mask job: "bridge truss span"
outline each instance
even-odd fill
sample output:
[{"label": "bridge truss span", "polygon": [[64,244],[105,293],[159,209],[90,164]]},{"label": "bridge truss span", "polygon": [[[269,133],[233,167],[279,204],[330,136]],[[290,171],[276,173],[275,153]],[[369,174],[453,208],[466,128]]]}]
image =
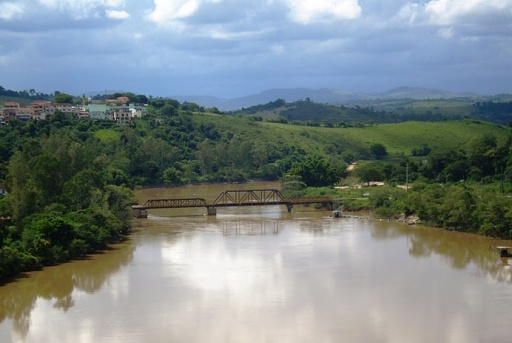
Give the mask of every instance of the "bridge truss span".
[{"label": "bridge truss span", "polygon": [[295,205],[322,204],[325,208],[327,204],[332,209],[340,204],[343,199],[338,200],[328,197],[285,198],[279,190],[275,189],[258,189],[254,190],[235,190],[225,191],[218,195],[216,199],[212,202],[208,202],[202,198],[161,199],[152,199],[148,200],[142,205],[133,205],[134,215],[138,218],[147,218],[147,209],[182,208],[187,208],[200,207],[207,208],[207,215],[216,215],[216,207],[241,206],[274,205],[286,205],[289,213]]},{"label": "bridge truss span", "polygon": [[184,199],[150,199],[142,206],[147,209],[170,208],[178,208],[201,207],[207,207],[206,199],[201,198],[188,198]]},{"label": "bridge truss span", "polygon": [[214,200],[213,205],[216,206],[240,206],[263,205],[278,205],[287,203],[280,191],[276,189],[262,189],[258,190],[240,190],[224,191]]}]

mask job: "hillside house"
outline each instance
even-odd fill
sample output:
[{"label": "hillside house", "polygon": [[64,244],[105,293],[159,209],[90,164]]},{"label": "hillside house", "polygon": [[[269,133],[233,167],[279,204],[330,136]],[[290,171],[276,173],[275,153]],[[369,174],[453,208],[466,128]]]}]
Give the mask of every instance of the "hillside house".
[{"label": "hillside house", "polygon": [[4,119],[4,121],[8,122],[9,120],[13,120],[17,117],[16,116],[20,109],[20,104],[16,102],[5,102],[4,107],[2,112]]},{"label": "hillside house", "polygon": [[129,107],[121,106],[117,106],[112,109],[112,112],[111,119],[117,123],[117,124],[122,125],[130,124],[132,120],[132,112]]},{"label": "hillside house", "polygon": [[52,107],[52,105],[51,101],[33,101],[30,107],[30,113],[33,119],[46,119],[50,108]]},{"label": "hillside house", "polygon": [[76,107],[71,104],[63,103],[53,103],[50,101],[35,101],[29,106],[25,107],[16,102],[6,102],[0,114],[0,121],[4,124],[11,120],[16,119],[22,121],[27,121],[31,119],[42,120],[48,119],[57,112],[61,112],[65,115],[73,116],[81,119],[112,120],[121,125],[131,123],[133,118],[142,118],[145,114],[147,110],[146,106],[126,103],[130,100],[126,97],[120,97],[114,101],[110,101],[99,103],[95,101],[85,105]]},{"label": "hillside house", "polygon": [[111,119],[111,108],[104,103],[100,104],[94,103],[92,103],[88,105],[87,104],[86,109],[89,113],[89,117],[90,119],[103,120]]}]

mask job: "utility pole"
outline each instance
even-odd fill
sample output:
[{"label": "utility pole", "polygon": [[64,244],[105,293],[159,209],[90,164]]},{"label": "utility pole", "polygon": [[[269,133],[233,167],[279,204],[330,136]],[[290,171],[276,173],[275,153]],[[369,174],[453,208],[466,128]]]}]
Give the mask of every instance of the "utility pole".
[{"label": "utility pole", "polygon": [[408,193],[408,162],[406,165],[406,193]]}]

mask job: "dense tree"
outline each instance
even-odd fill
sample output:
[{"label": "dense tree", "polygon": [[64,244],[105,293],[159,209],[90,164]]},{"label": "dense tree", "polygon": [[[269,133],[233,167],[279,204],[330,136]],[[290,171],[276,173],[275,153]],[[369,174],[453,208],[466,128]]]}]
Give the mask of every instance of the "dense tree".
[{"label": "dense tree", "polygon": [[383,144],[379,143],[375,143],[370,146],[370,151],[375,158],[376,159],[381,159],[388,155],[386,148]]},{"label": "dense tree", "polygon": [[150,105],[157,109],[162,108],[165,104],[165,100],[162,98],[157,98],[149,101],[149,105]]},{"label": "dense tree", "polygon": [[164,171],[163,176],[164,183],[168,186],[170,186],[177,185],[183,183],[182,177],[182,173],[174,167],[169,167]]},{"label": "dense tree", "polygon": [[412,149],[411,151],[411,155],[414,156],[425,156],[429,155],[432,150],[427,144],[423,144],[418,147]]},{"label": "dense tree", "polygon": [[[70,258],[77,257],[104,247],[108,243],[117,239],[120,234],[127,231],[131,213],[131,191],[123,185],[109,184],[111,179],[109,171],[122,165],[113,163],[117,159],[110,159],[104,154],[110,147],[101,144],[95,139],[81,140],[65,127],[48,137],[44,136],[38,139],[26,139],[9,161],[7,180],[9,194],[0,201],[0,217],[5,218],[13,217],[13,226],[5,226],[6,220],[0,220],[0,278],[25,270],[48,264],[58,263]],[[36,127],[34,132],[26,132],[27,135],[37,135],[39,130],[45,127]],[[11,130],[23,128],[14,125]]]},{"label": "dense tree", "polygon": [[334,168],[328,161],[317,155],[307,157],[303,160],[297,163],[289,170],[288,174],[299,176],[302,182],[303,182],[310,187],[319,187],[332,185],[341,178],[341,173]]},{"label": "dense tree", "polygon": [[497,140],[495,136],[489,135],[485,135],[474,139],[470,144],[470,148],[468,156],[469,162],[472,166],[479,169],[482,176],[489,176],[495,173],[495,166],[494,159],[496,152],[497,144]]},{"label": "dense tree", "polygon": [[70,95],[65,93],[59,93],[55,95],[55,102],[60,103],[69,103],[69,104],[73,103],[73,96]]},{"label": "dense tree", "polygon": [[33,89],[20,91],[16,91],[5,89],[4,87],[0,86],[0,96],[11,97],[20,98],[24,98],[32,100],[48,100],[52,97],[51,96],[50,94],[46,94],[39,92],[37,92]]},{"label": "dense tree", "polygon": [[172,116],[176,114],[177,113],[177,109],[171,105],[167,104],[166,104],[160,108],[160,114],[163,116]]},{"label": "dense tree", "polygon": [[372,189],[369,193],[369,202],[372,208],[376,209],[377,214],[387,217],[392,217],[397,213],[403,213],[406,211],[405,190],[399,188],[393,187],[378,187]]},{"label": "dense tree", "polygon": [[287,174],[281,178],[280,182],[281,186],[281,192],[287,197],[291,198],[296,197],[301,197],[303,190],[307,188],[307,186],[303,181],[302,183],[301,177],[297,175]]},{"label": "dense tree", "polygon": [[11,159],[9,166],[9,173],[7,177],[7,180],[10,192],[9,197],[13,212],[14,218],[19,222],[25,217],[33,213],[37,210],[37,201],[39,192],[31,175],[31,172],[26,160],[28,153],[24,154],[17,152]]},{"label": "dense tree", "polygon": [[485,235],[493,237],[501,237],[509,239],[512,238],[512,198],[508,197],[497,197],[496,194],[486,192],[480,195],[481,199],[477,203],[477,213],[473,216],[479,218],[479,224],[478,232]]},{"label": "dense tree", "polygon": [[192,102],[184,102],[183,104],[182,102],[181,108],[184,110],[194,112],[203,112],[205,111],[204,107]]},{"label": "dense tree", "polygon": [[216,162],[214,158],[215,154],[214,152],[214,148],[212,143],[209,139],[205,139],[198,147],[197,156],[199,167],[203,175],[209,174],[215,170],[215,164]]},{"label": "dense tree", "polygon": [[356,176],[359,178],[360,182],[366,183],[368,184],[373,181],[384,181],[384,173],[381,167],[374,163],[367,163],[365,164],[358,165],[355,171]]}]

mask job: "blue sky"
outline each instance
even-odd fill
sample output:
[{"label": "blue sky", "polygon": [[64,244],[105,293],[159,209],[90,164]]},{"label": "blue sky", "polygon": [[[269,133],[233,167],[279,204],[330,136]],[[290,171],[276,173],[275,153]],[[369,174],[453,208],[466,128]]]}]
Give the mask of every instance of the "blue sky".
[{"label": "blue sky", "polygon": [[380,0],[50,0],[0,0],[0,86],[16,90],[33,88],[48,93],[57,90],[78,95],[88,91],[121,90],[157,96],[188,95],[208,95],[230,98],[247,95],[273,88],[329,88],[352,91],[377,92],[400,86],[413,86],[485,93],[512,93],[512,0],[434,0],[428,1]]}]

